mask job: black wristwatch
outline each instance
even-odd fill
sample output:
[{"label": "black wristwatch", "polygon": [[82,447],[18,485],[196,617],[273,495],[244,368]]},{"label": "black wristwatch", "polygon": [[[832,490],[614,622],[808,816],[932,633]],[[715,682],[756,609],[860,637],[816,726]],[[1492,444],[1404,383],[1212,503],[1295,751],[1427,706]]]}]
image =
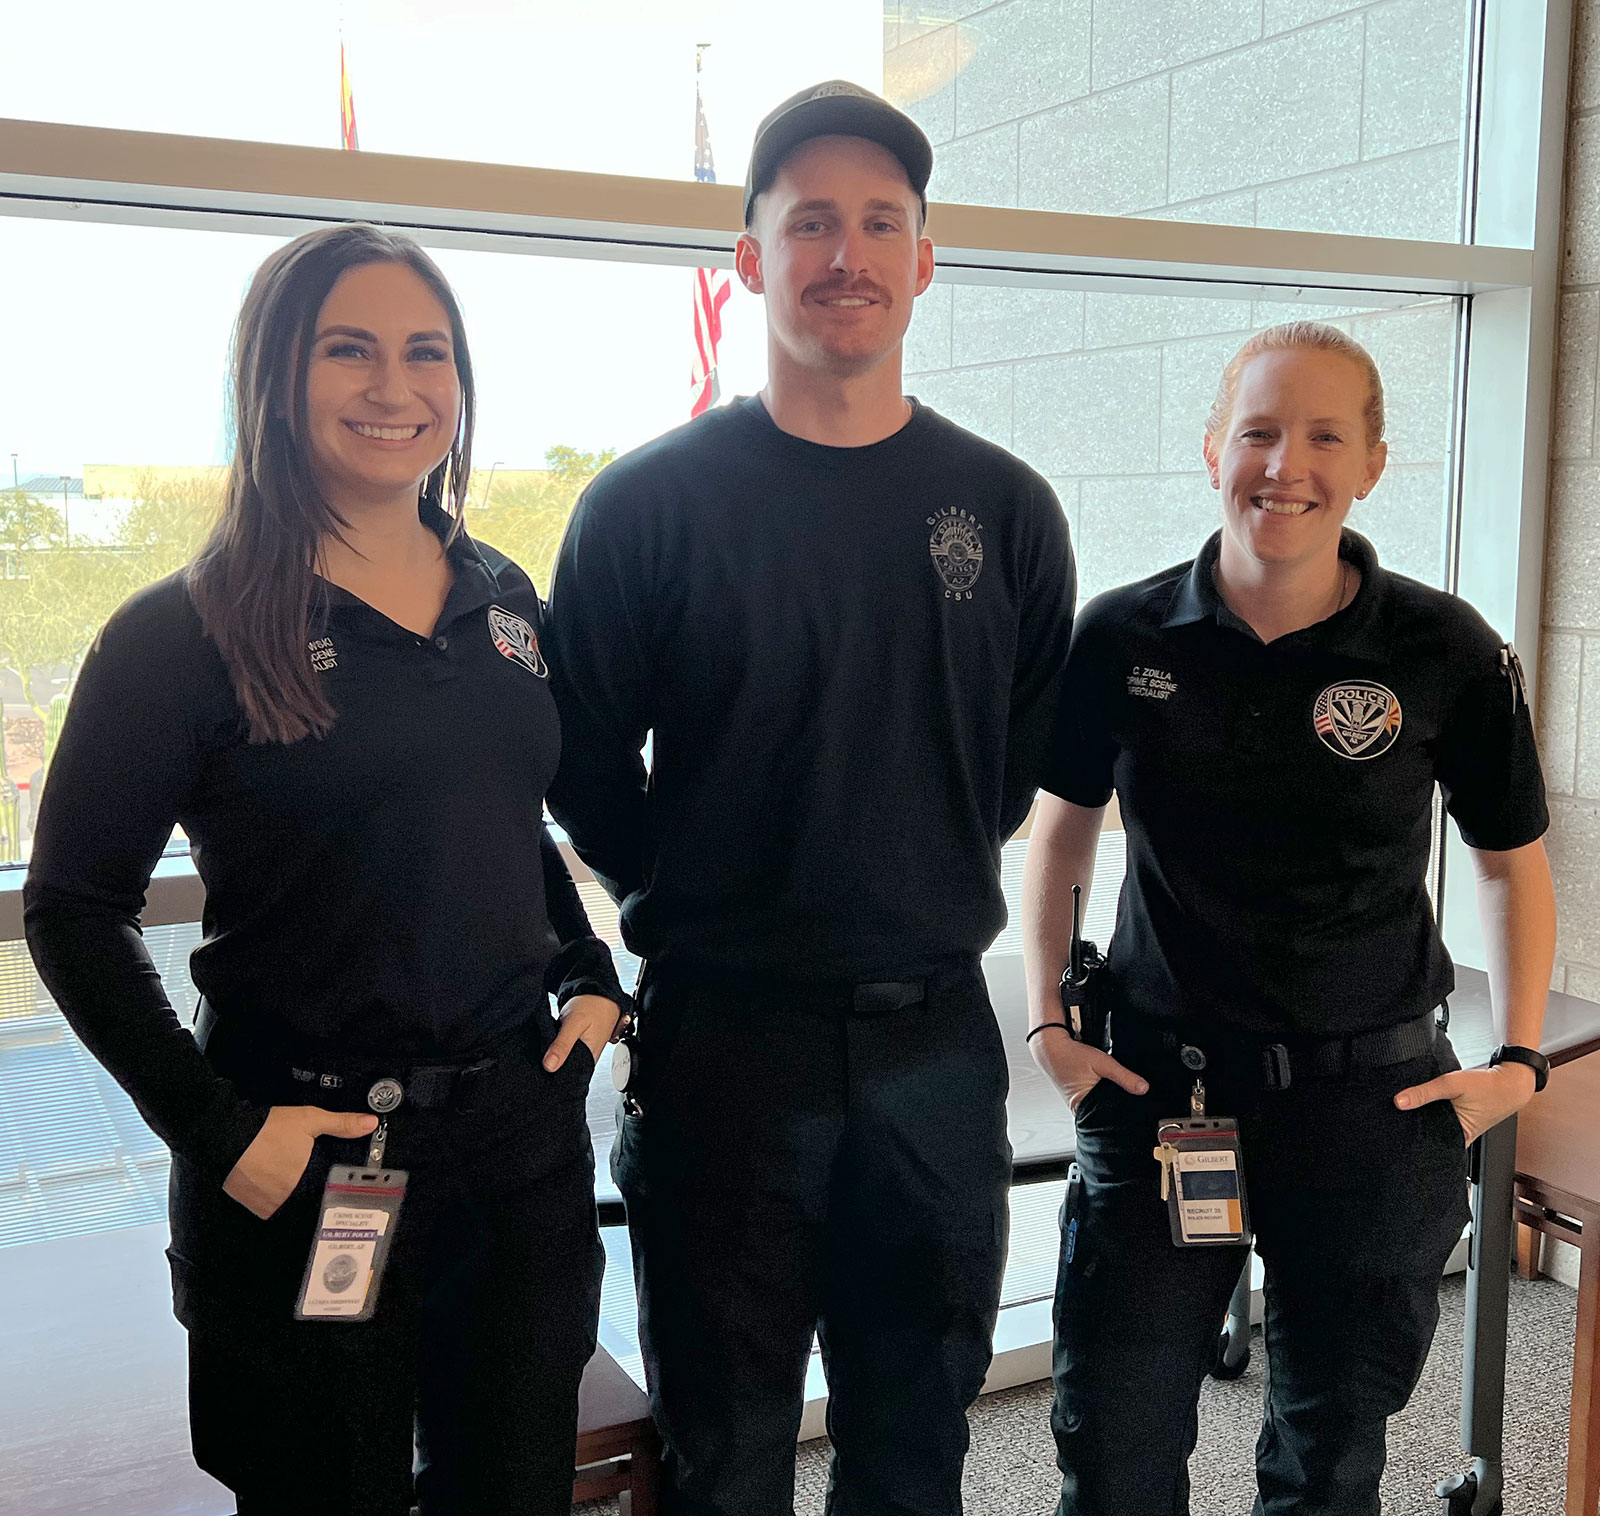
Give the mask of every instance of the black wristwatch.
[{"label": "black wristwatch", "polygon": [[1489,1060],[1490,1068],[1505,1062],[1523,1063],[1535,1072],[1535,1093],[1541,1092],[1545,1088],[1549,1078],[1550,1066],[1549,1060],[1537,1050],[1521,1046],[1504,1044],[1495,1049]]}]

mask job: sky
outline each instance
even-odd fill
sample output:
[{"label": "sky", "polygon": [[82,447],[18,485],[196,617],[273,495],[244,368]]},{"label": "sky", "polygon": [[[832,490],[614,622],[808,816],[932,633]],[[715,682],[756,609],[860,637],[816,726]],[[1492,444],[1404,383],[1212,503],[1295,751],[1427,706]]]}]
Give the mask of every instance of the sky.
[{"label": "sky", "polygon": [[[741,183],[756,122],[785,95],[828,76],[882,88],[882,0],[812,0],[799,12],[769,0],[437,0],[278,0],[269,11],[208,0],[59,0],[5,6],[7,68],[0,70],[0,116],[337,148],[340,35],[346,47],[363,150],[683,179],[692,178],[696,44],[710,42],[701,82],[720,181]],[[13,452],[19,474],[80,474],[84,463],[208,463],[225,461],[224,382],[228,335],[250,273],[280,239],[249,234],[107,225],[0,215],[0,280],[11,361],[0,367],[0,485],[8,485]],[[434,250],[462,300],[480,393],[476,458],[510,467],[538,467],[550,445],[629,448],[687,418],[692,270],[502,253]],[[765,370],[761,304],[734,283],[721,356],[724,395],[759,389]]]}]

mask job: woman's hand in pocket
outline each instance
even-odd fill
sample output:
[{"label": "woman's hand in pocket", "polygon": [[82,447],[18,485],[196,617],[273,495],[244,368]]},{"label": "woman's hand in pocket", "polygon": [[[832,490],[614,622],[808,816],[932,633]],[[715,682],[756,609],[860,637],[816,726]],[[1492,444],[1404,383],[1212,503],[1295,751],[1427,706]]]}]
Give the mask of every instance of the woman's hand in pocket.
[{"label": "woman's hand in pocket", "polygon": [[370,1135],[377,1125],[377,1117],[363,1113],[339,1113],[312,1106],[273,1106],[260,1131],[232,1169],[223,1184],[224,1192],[259,1218],[268,1220],[293,1192],[309,1165],[316,1136],[325,1135],[352,1139]]},{"label": "woman's hand in pocket", "polygon": [[562,1008],[558,1033],[543,1058],[543,1066],[547,1072],[554,1073],[562,1067],[573,1048],[580,1039],[585,1043],[596,1062],[609,1041],[621,1014],[620,1007],[611,999],[591,994],[580,994],[571,997]]},{"label": "woman's hand in pocket", "polygon": [[1103,1050],[1073,1040],[1065,1029],[1056,1030],[1058,1023],[1046,1022],[1047,1028],[1031,1038],[1029,1045],[1036,1062],[1067,1100],[1071,1109],[1076,1111],[1087,1094],[1103,1079],[1109,1079],[1132,1094],[1143,1095],[1148,1089],[1148,1084],[1140,1075],[1122,1065]]},{"label": "woman's hand in pocket", "polygon": [[1522,1064],[1506,1062],[1492,1068],[1445,1073],[1423,1084],[1402,1090],[1394,1096],[1396,1107],[1411,1111],[1434,1101],[1449,1100],[1461,1127],[1465,1144],[1470,1145],[1475,1139],[1526,1104],[1535,1092],[1536,1077],[1533,1070]]}]

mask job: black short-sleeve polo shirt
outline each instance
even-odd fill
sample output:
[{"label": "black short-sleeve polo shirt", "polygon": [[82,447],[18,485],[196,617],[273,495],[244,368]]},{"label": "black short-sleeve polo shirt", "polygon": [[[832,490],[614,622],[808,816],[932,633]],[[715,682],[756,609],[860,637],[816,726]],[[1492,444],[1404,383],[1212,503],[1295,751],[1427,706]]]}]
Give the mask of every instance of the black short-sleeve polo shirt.
[{"label": "black short-sleeve polo shirt", "polygon": [[1099,596],[1079,613],[1044,789],[1082,806],[1099,806],[1116,790],[1127,834],[1128,869],[1109,953],[1115,998],[1155,1015],[1199,1017],[1274,1037],[1334,1037],[1396,1024],[1438,1003],[1453,987],[1453,968],[1436,926],[1426,887],[1435,783],[1470,847],[1505,851],[1539,839],[1548,823],[1543,784],[1519,666],[1507,645],[1464,600],[1382,569],[1369,542],[1346,531],[1340,553],[1362,571],[1360,589],[1344,611],[1301,631],[1266,644],[1222,603],[1212,580],[1221,534],[1192,562]]}]

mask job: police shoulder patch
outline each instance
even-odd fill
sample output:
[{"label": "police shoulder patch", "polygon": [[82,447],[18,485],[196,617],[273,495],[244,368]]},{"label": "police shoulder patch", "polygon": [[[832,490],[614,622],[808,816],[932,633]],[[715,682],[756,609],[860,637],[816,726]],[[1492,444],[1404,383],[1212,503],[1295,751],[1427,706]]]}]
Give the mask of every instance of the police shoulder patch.
[{"label": "police shoulder patch", "polygon": [[1313,726],[1319,738],[1329,750],[1347,759],[1361,761],[1378,757],[1392,747],[1402,728],[1402,710],[1397,696],[1384,685],[1368,681],[1352,680],[1329,685],[1317,696],[1313,709]]}]

